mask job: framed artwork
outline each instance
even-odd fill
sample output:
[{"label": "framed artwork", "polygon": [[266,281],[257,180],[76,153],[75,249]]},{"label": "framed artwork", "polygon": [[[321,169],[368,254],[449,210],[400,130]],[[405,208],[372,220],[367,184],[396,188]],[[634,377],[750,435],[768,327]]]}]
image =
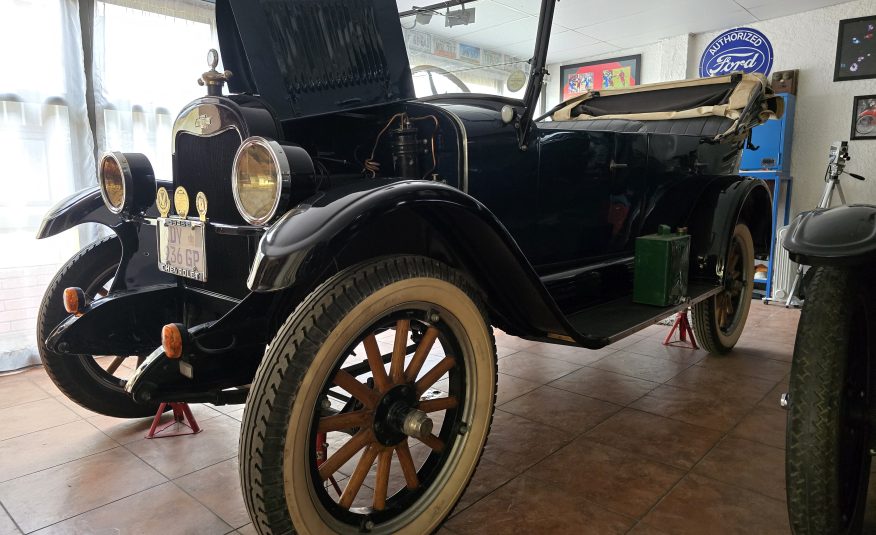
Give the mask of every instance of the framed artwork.
[{"label": "framed artwork", "polygon": [[851,139],[855,140],[876,139],[876,95],[854,96],[854,98],[851,133]]},{"label": "framed artwork", "polygon": [[615,88],[623,88],[639,85],[641,78],[641,55],[629,56],[561,66],[561,101],[565,101],[587,91]]},{"label": "framed artwork", "polygon": [[876,15],[872,16],[842,20],[839,24],[838,39],[834,77],[834,81],[857,80],[857,79],[876,78]]}]

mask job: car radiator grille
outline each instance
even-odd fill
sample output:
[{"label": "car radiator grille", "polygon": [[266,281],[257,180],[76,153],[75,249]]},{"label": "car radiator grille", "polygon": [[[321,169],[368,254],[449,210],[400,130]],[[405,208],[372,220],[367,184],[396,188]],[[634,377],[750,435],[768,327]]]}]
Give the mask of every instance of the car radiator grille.
[{"label": "car radiator grille", "polygon": [[234,156],[241,143],[241,139],[237,131],[232,129],[213,136],[200,136],[184,132],[177,133],[174,160],[174,187],[183,186],[188,193],[190,204],[190,216],[197,216],[195,205],[195,197],[198,192],[204,192],[208,201],[207,217],[212,221],[229,224],[245,224],[234,203],[231,182],[231,172]]}]

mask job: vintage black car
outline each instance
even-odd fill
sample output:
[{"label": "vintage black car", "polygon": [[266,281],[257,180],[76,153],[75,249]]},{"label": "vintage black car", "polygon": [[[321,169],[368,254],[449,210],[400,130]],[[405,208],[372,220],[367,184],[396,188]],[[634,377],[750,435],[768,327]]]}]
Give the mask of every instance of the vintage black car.
[{"label": "vintage black car", "polygon": [[[556,0],[543,0],[523,98],[461,92],[416,98],[397,8],[392,0],[217,0],[216,13],[225,72],[216,71],[216,55],[201,79],[209,94],[184,108],[173,127],[173,177],[156,177],[143,155],[110,153],[101,159],[98,185],[60,202],[46,217],[38,234],[41,239],[86,222],[104,224],[113,234],[85,248],[63,267],[46,292],[38,326],[43,361],[59,388],[83,407],[118,418],[152,415],[160,402],[246,403],[239,454],[245,501],[257,530],[264,533],[428,533],[437,527],[456,504],[476,468],[489,432],[496,392],[497,362],[492,326],[525,339],[598,349],[690,306],[700,344],[716,354],[731,350],[743,329],[751,299],[755,255],[768,252],[771,199],[764,183],[735,175],[750,129],[780,111],[763,77],[738,74],[709,79],[586,93],[535,119]],[[663,307],[632,302],[635,239],[663,226],[686,227],[691,237],[687,288],[682,298]],[[455,78],[447,69],[417,66],[430,77]],[[127,358],[136,358],[136,369],[122,378]]]}]

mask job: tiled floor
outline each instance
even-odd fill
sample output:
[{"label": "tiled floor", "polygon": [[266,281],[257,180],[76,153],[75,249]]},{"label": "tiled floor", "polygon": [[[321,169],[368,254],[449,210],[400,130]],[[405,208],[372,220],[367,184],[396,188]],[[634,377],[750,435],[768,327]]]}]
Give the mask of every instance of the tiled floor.
[{"label": "tiled floor", "polygon": [[[500,359],[498,403],[491,435],[479,471],[442,533],[623,533],[646,534],[679,533],[785,533],[789,531],[784,499],[784,411],[778,408],[779,394],[786,390],[798,311],[753,302],[748,326],[735,352],[721,357],[660,344],[669,327],[653,326],[606,349],[596,352],[524,341],[497,332]],[[200,435],[156,440],[143,439],[150,420],[120,420],[92,414],[64,399],[40,367],[0,379],[0,535],[26,533],[195,533],[200,534],[253,533],[240,496],[236,456],[242,407],[194,406],[195,415],[204,430]]]}]

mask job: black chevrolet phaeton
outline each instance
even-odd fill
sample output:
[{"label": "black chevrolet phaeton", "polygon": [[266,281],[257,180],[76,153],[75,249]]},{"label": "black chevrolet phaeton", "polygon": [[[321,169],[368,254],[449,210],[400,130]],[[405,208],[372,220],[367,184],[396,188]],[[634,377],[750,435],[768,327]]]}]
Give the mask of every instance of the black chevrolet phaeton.
[{"label": "black chevrolet phaeton", "polygon": [[[217,0],[216,13],[224,72],[211,68],[200,80],[209,93],[182,110],[173,129],[173,177],[155,177],[148,159],[139,154],[107,153],[99,163],[99,184],[62,201],[46,217],[38,234],[41,239],[86,222],[104,224],[113,234],[86,247],[62,268],[46,292],[38,325],[41,355],[53,380],[66,395],[86,408],[118,418],[153,415],[160,402],[245,403],[239,455],[243,492],[254,526],[261,533],[429,533],[450,513],[475,471],[489,433],[496,393],[497,361],[492,327],[529,340],[598,349],[689,306],[701,346],[717,354],[731,350],[743,329],[751,299],[755,255],[769,249],[770,194],[762,182],[734,174],[751,128],[777,113],[776,101],[762,76],[738,75],[585,93],[536,118],[556,0],[541,0],[533,53],[516,98],[470,92],[461,77],[441,66],[410,66],[396,4],[389,0]],[[689,282],[682,298],[662,307],[632,302],[635,238],[656,232],[659,224],[690,229]],[[424,76],[436,95],[415,98],[416,76]],[[457,92],[440,94],[439,84],[453,85]]]}]

